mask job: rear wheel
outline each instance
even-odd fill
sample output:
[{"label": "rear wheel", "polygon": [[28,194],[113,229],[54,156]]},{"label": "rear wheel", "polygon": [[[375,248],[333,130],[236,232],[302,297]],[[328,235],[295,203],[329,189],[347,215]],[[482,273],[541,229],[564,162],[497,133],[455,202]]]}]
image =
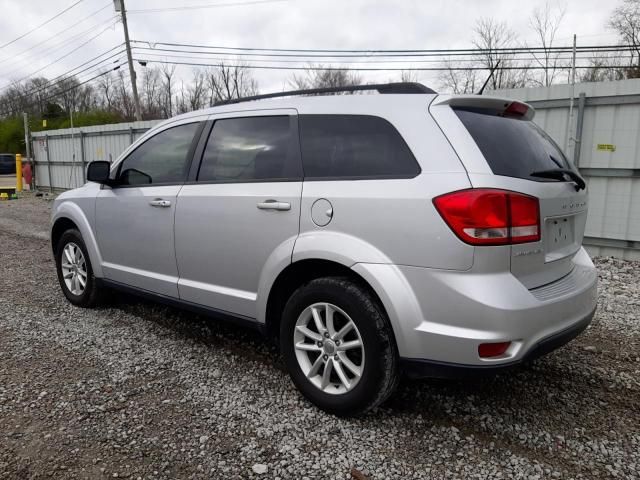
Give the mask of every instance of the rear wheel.
[{"label": "rear wheel", "polygon": [[64,232],[57,244],[55,257],[58,279],[64,294],[69,301],[75,305],[82,307],[93,307],[99,303],[101,295],[95,279],[88,254],[80,232],[73,228]]},{"label": "rear wheel", "polygon": [[280,335],[281,350],[292,379],[297,388],[313,403],[322,409],[337,415],[356,415],[364,413],[383,402],[394,391],[398,378],[398,357],[390,325],[385,313],[368,291],[346,278],[330,277],[314,280],[301,287],[292,295],[284,309]]}]

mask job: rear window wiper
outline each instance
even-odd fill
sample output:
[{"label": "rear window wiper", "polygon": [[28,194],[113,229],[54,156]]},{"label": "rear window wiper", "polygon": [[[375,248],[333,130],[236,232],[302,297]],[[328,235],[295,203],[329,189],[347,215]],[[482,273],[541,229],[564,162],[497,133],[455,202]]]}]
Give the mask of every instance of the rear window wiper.
[{"label": "rear window wiper", "polygon": [[568,169],[559,168],[557,169],[553,169],[537,171],[530,173],[530,176],[544,178],[548,178],[560,180],[566,180],[566,177],[569,177],[576,185],[576,190],[578,191],[586,188],[586,184],[583,178],[579,174],[572,170]]}]

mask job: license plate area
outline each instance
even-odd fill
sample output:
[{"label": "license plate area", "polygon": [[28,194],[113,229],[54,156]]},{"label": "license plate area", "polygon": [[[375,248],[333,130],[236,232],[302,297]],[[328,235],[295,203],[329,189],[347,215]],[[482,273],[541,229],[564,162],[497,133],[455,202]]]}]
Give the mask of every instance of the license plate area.
[{"label": "license plate area", "polygon": [[561,217],[553,217],[545,219],[545,262],[549,262],[563,258],[576,252],[579,246],[576,243],[575,236],[575,216],[563,216]]}]

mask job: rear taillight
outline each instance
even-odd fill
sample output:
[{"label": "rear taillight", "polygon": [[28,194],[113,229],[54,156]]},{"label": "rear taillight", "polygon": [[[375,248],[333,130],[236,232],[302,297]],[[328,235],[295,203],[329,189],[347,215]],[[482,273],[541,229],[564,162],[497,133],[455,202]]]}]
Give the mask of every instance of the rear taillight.
[{"label": "rear taillight", "polygon": [[445,221],[458,237],[465,242],[474,245],[503,245],[520,243],[535,242],[540,240],[540,226],[539,203],[538,198],[518,193],[504,190],[479,188],[458,191],[436,197],[433,201],[436,208]]}]

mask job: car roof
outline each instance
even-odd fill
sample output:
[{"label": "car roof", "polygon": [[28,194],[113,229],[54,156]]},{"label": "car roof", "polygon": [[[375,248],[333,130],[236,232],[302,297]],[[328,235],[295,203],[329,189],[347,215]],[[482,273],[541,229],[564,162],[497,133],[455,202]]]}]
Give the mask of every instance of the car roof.
[{"label": "car roof", "polygon": [[207,115],[211,115],[262,110],[295,109],[300,114],[324,114],[328,113],[337,114],[372,114],[392,108],[403,108],[411,106],[426,106],[437,94],[382,94],[373,93],[369,94],[329,95],[303,96],[298,96],[253,100],[221,105],[186,113],[169,120],[174,121]]}]

